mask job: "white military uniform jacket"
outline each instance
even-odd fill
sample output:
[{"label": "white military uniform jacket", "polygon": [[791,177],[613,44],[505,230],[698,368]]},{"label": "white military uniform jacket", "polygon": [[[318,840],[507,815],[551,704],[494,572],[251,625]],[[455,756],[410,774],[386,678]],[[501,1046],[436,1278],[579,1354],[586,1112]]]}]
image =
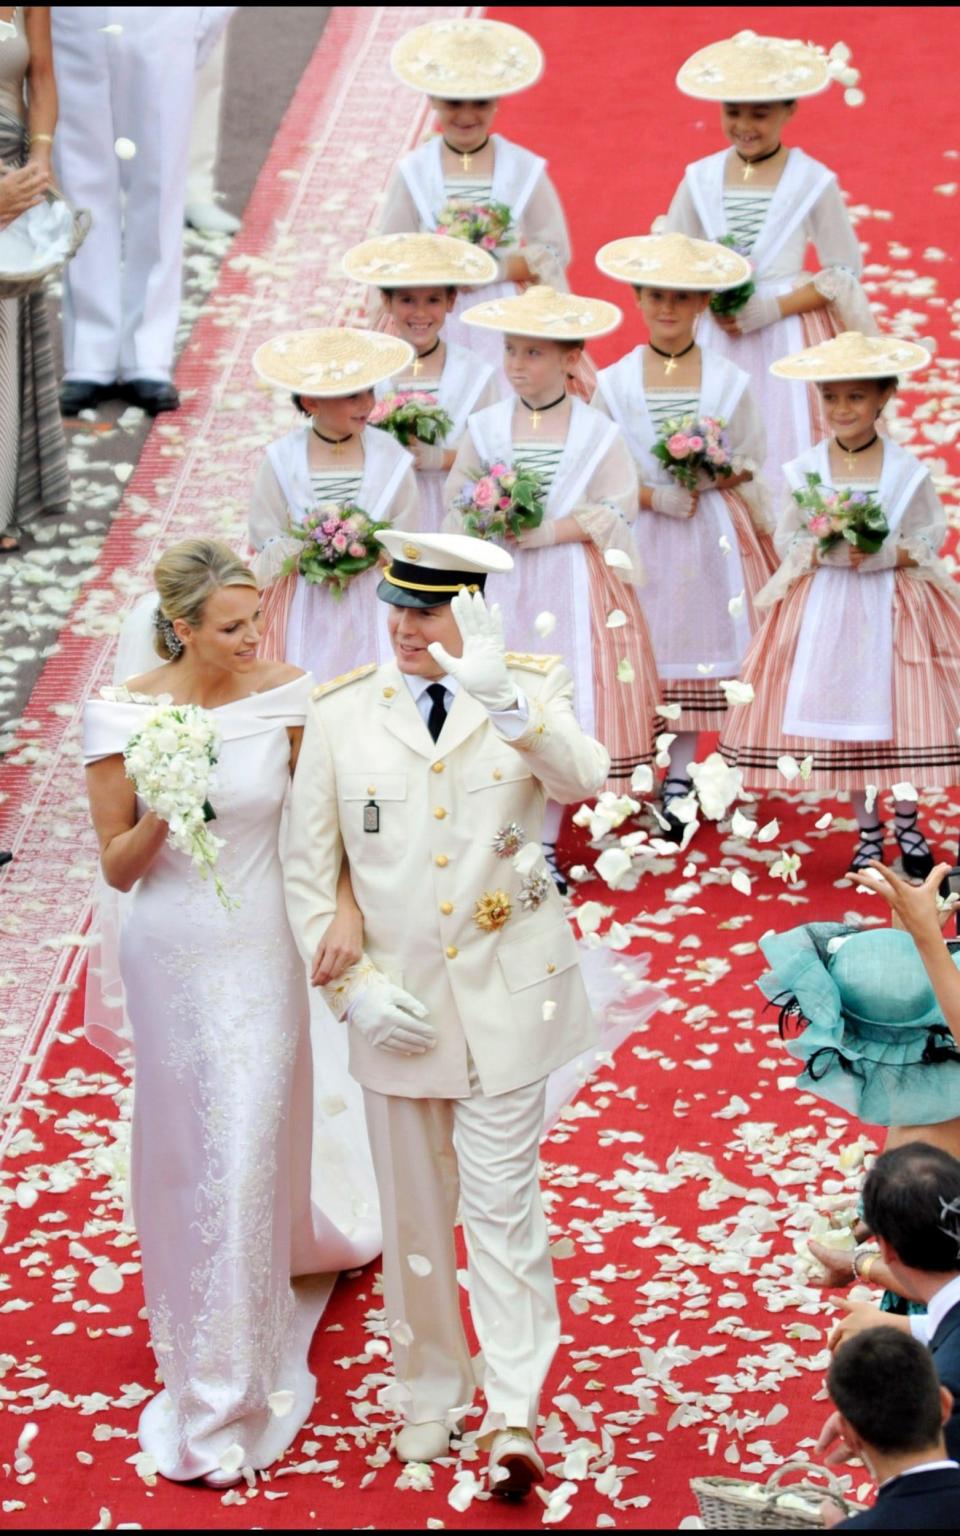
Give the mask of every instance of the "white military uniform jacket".
[{"label": "white military uniform jacket", "polygon": [[[356,992],[377,970],[420,999],[438,1033],[437,1046],[422,1055],[406,1056],[370,1045],[357,1031],[350,1031],[350,1070],[363,1086],[382,1094],[412,1097],[466,1097],[470,1092],[468,1051],[485,1094],[495,1095],[533,1083],[594,1044],[594,1028],[575,941],[553,883],[539,908],[527,911],[518,900],[522,877],[492,847],[498,832],[515,821],[525,840],[540,842],[546,798],[570,804],[597,793],[609,769],[608,753],[581,730],[574,715],[572,680],[558,657],[509,655],[508,666],[531,711],[529,729],[512,742],[500,735],[486,711],[462,689],[457,691],[439,740],[435,744],[397,665],[369,666],[315,689],[294,782],[285,875],[288,912],[298,944],[308,963],[334,912],[341,855],[347,853],[355,897],[364,917],[365,953],[362,961],[326,990],[331,1007],[342,1018]],[[474,922],[477,902],[496,891],[511,897],[510,917],[490,933]],[[377,804],[379,831],[365,831],[365,806]]]}]

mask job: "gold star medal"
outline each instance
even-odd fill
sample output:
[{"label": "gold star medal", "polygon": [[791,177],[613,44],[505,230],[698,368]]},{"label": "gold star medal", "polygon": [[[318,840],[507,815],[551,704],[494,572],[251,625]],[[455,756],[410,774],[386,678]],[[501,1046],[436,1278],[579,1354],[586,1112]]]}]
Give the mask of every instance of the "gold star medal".
[{"label": "gold star medal", "polygon": [[476,902],[474,921],[478,928],[485,932],[493,932],[503,927],[512,915],[512,904],[509,895],[500,889],[492,892],[487,892]]}]

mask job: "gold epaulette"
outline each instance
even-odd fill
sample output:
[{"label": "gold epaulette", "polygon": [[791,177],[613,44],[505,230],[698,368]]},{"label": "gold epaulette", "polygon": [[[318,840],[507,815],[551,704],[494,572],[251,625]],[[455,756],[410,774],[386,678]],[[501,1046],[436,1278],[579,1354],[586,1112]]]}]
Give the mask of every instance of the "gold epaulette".
[{"label": "gold epaulette", "polygon": [[377,669],[378,663],[369,663],[321,684],[314,688],[311,695],[313,700],[318,700],[347,685],[369,675]]},{"label": "gold epaulette", "polygon": [[543,655],[514,652],[506,652],[505,660],[508,667],[545,675],[552,671],[563,659],[561,655]]}]

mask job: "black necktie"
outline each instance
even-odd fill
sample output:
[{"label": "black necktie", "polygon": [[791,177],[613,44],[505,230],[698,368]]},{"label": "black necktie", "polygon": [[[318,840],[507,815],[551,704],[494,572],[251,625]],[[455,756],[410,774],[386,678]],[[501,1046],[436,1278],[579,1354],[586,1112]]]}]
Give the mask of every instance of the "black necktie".
[{"label": "black necktie", "polygon": [[427,725],[434,743],[438,740],[447,716],[446,689],[442,683],[434,683],[429,685],[426,691],[432,701]]}]

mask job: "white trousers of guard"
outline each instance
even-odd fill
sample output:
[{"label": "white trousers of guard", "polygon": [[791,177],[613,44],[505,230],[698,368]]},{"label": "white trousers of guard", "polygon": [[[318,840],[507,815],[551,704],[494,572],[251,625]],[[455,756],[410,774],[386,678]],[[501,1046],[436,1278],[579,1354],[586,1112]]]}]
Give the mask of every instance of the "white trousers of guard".
[{"label": "white trousers of guard", "polygon": [[[383,1095],[365,1088],[364,1101],[379,1190],[383,1231],[383,1279],[387,1327],[408,1326],[392,1339],[396,1377],[405,1392],[397,1405],[408,1423],[439,1421],[473,1401],[477,1378],[462,1326],[454,1233],[459,1201],[467,1249],[471,1314],[482,1351],[481,1383],[488,1405],[481,1436],[508,1426],[535,1431],[542,1387],[559,1343],[560,1327],[538,1174],[540,1137],[543,1128],[545,1081],[489,1098],[478,1092],[465,1099],[421,1099]],[[418,1274],[418,1257],[429,1262],[429,1273]]]},{"label": "white trousers of guard", "polygon": [[216,195],[215,173],[219,147],[221,111],[226,59],[227,33],[225,29],[207,61],[197,73],[193,118],[190,138],[186,198],[186,205],[212,205]]},{"label": "white trousers of guard", "polygon": [[[165,380],[170,378],[181,302],[183,217],[194,87],[199,6],[151,7],[53,6],[52,25],[59,114],[55,148],[57,178],[68,201],[91,212],[93,225],[81,249],[63,271],[64,378],[110,383],[119,378]],[[131,139],[137,150],[132,159],[119,159],[114,148],[117,138]],[[123,28],[119,35],[103,31],[108,25]]]}]

